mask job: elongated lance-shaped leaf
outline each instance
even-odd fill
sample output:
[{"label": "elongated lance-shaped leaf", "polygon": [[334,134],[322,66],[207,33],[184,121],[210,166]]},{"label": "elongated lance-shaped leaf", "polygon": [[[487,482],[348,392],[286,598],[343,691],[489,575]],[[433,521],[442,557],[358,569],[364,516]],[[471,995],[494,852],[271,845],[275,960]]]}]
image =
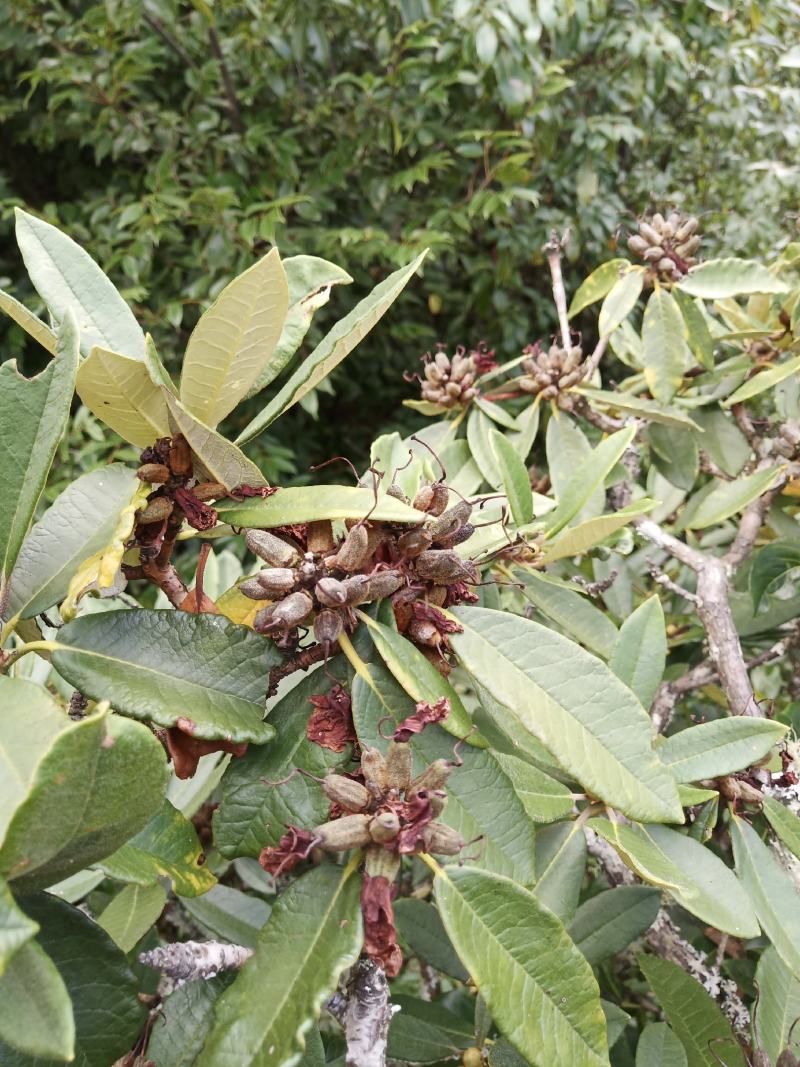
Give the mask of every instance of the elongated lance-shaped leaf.
[{"label": "elongated lance-shaped leaf", "polygon": [[[649,708],[663,675],[667,651],[666,629],[663,610],[658,596],[654,595],[642,603],[623,623],[615,643],[609,663],[611,669],[637,696],[643,707]],[[659,757],[663,759],[663,754],[659,751]]]},{"label": "elongated lance-shaped leaf", "polygon": [[506,878],[473,868],[448,867],[438,873],[435,882],[436,902],[451,940],[502,1033],[533,1067],[608,1067],[605,1017],[600,1004],[599,990],[589,964],[574,945],[560,921],[529,892]]},{"label": "elongated lance-shaped leaf", "polygon": [[588,825],[615,847],[627,864],[647,881],[668,891],[681,905],[704,921],[734,936],[755,937],[760,931],[756,914],[745,890],[732,871],[712,852],[689,836],[659,825],[642,826],[613,823],[605,819],[592,819]]},{"label": "elongated lance-shaped leaf", "polygon": [[779,384],[800,371],[800,355],[768,369],[764,370],[750,378],[723,402],[722,406],[726,408],[749,399]]},{"label": "elongated lance-shaped leaf", "polygon": [[243,485],[257,488],[266,486],[267,482],[258,467],[248,459],[237,446],[195,418],[168,389],[162,387],[162,393],[168,409],[170,426],[174,433],[181,433],[186,439],[195,457],[210,479],[222,483],[229,491]]},{"label": "elongated lance-shaped leaf", "polygon": [[547,517],[547,537],[552,538],[574,518],[596,489],[601,486],[608,475],[630,444],[635,434],[635,426],[630,426],[616,432],[604,440],[594,449],[581,468],[576,470],[559,496],[558,505]]},{"label": "elongated lance-shaped leaf", "polygon": [[776,835],[795,857],[800,858],[800,820],[792,810],[773,798],[765,795],[763,799],[763,813]]},{"label": "elongated lance-shaped leaf", "polygon": [[741,1048],[726,1017],[702,985],[674,962],[656,957],[640,956],[639,964],[671,1026],[686,1051],[688,1067],[719,1067],[719,1056],[727,1067],[747,1067]]},{"label": "elongated lance-shaped leaf", "polygon": [[134,471],[119,464],[112,464],[81,476],[63,491],[25,538],[9,581],[9,591],[4,605],[0,603],[0,618],[6,620],[5,632],[12,629],[16,618],[28,619],[63,600],[73,576],[81,563],[108,545],[120,520],[120,515],[140,485]]},{"label": "elongated lance-shaped leaf", "polygon": [[596,894],[578,908],[569,928],[570,935],[590,963],[594,965],[609,957],[620,953],[649,928],[655,920],[660,907],[661,894],[657,888],[637,885],[622,885]]},{"label": "elongated lance-shaped leaf", "polygon": [[126,440],[138,447],[147,447],[160,437],[169,436],[168,414],[161,388],[154,384],[145,361],[95,346],[79,368],[76,383],[77,392],[85,405],[102,421]]},{"label": "elongated lance-shaped leaf", "polygon": [[180,390],[181,401],[186,409],[208,427],[213,428],[238,404],[258,378],[271,357],[282,331],[289,303],[289,291],[285,272],[277,249],[273,248],[270,252],[227,285],[211,306],[201,317],[190,337],[183,363]]},{"label": "elongated lance-shaped leaf", "polygon": [[660,759],[672,772],[678,782],[692,782],[714,778],[751,767],[765,757],[787,732],[788,726],[769,720],[737,716],[698,724],[671,736],[658,749]]},{"label": "elongated lance-shaped leaf", "polygon": [[363,519],[367,514],[376,521],[399,523],[421,523],[427,515],[390,496],[380,497],[376,506],[372,490],[359,487],[331,485],[285,487],[277,493],[265,499],[253,499],[238,503],[220,501],[215,506],[225,522],[236,526],[266,528],[319,520]]},{"label": "elongated lance-shaped leaf", "polygon": [[55,668],[82,693],[95,699],[108,699],[122,713],[169,728],[184,719],[184,729],[198,738],[262,743],[273,737],[274,730],[263,718],[269,669],[282,660],[280,654],[271,641],[221,616],[161,610],[136,609],[82,616],[61,628],[52,652]]},{"label": "elongated lance-shaped leaf", "polygon": [[701,431],[701,427],[687,414],[675,407],[667,407],[657,402],[622,392],[610,392],[597,389],[582,388],[577,391],[599,409],[615,411],[640,417],[652,422],[683,428],[689,428]]},{"label": "elongated lance-shaped leaf", "polygon": [[727,482],[711,481],[693,496],[681,514],[677,528],[681,530],[686,529],[703,529],[719,523],[741,511],[770,488],[781,470],[778,465]]},{"label": "elongated lance-shaped leaf", "polygon": [[708,323],[703,312],[694,299],[686,294],[680,288],[673,288],[672,295],[676,301],[682,315],[686,331],[686,339],[692,353],[699,364],[708,370],[713,371],[714,367],[714,339],[711,334]]},{"label": "elongated lance-shaped leaf", "polygon": [[627,270],[615,283],[606,296],[601,307],[599,317],[599,331],[603,336],[612,334],[625,320],[633,310],[642,291],[646,272],[644,267],[629,265]]},{"label": "elongated lance-shaped leaf", "polygon": [[52,354],[56,352],[56,335],[50,327],[35,315],[24,305],[9,294],[0,289],[0,309]]},{"label": "elongated lance-shaped leaf", "polygon": [[502,729],[507,721],[512,734],[520,728],[536,737],[586,789],[636,819],[683,822],[683,815],[674,780],[658,759],[652,747],[653,731],[649,717],[633,695],[601,661],[561,635],[528,620],[488,609],[460,607],[453,612],[465,631],[449,637],[460,661],[478,687],[480,696],[488,695],[483,707]]},{"label": "elongated lance-shaped leaf", "polygon": [[258,939],[255,955],[247,962],[237,978],[216,1002],[214,1026],[196,1063],[196,1067],[288,1067],[301,1061],[307,1035],[326,998],[335,989],[339,974],[356,960],[362,943],[362,927],[359,906],[360,878],[347,868],[324,865],[299,878],[281,895]]},{"label": "elongated lance-shaped leaf", "polygon": [[78,362],[78,332],[73,315],[67,313],[59,331],[56,356],[40,374],[29,380],[19,374],[14,360],[0,365],[0,450],[3,456],[0,477],[0,616],[8,595],[8,580],[29,527],[69,414]]},{"label": "elongated lance-shaped leaf", "polygon": [[770,939],[779,955],[796,978],[800,979],[800,895],[793,880],[778,862],[773,853],[749,824],[738,816],[731,819],[731,833],[737,872],[749,895],[764,931]]},{"label": "elongated lance-shaped leaf", "polygon": [[113,284],[89,255],[75,242],[58,228],[16,208],[16,237],[31,281],[58,323],[62,321],[68,309],[74,313],[79,331],[81,351],[86,355],[96,345],[140,359],[144,352],[144,335],[131,310]]},{"label": "elongated lance-shaped leaf", "polygon": [[157,883],[146,887],[135,885],[128,885],[123,887],[98,917],[98,924],[104,929],[123,952],[130,952],[160,916],[167,899],[167,890],[161,885]]},{"label": "elongated lance-shaped leaf", "polygon": [[515,572],[524,585],[522,592],[524,596],[568,635],[587,647],[591,651],[605,658],[610,656],[618,636],[618,631],[611,618],[577,590],[556,583],[540,572],[518,567]]},{"label": "elongated lance-shaped leaf", "polygon": [[310,326],[314,314],[329,301],[332,285],[349,284],[354,280],[343,269],[328,261],[315,256],[299,255],[282,260],[288,284],[288,309],[280,337],[270,357],[256,380],[247,393],[248,397],[254,395],[273,381],[289,363],[299,348]]},{"label": "elongated lance-shaped leaf", "polygon": [[678,284],[678,288],[689,295],[706,299],[722,299],[746,293],[783,293],[788,291],[788,285],[763,265],[754,261],[731,258],[725,258],[707,261],[692,268]]},{"label": "elongated lance-shaped leaf", "polygon": [[491,442],[502,478],[504,487],[514,521],[518,527],[533,521],[533,495],[527,469],[511,443],[502,433],[493,429],[491,433]]},{"label": "elongated lance-shaped leaf", "polygon": [[572,556],[581,555],[604,540],[619,529],[628,524],[635,518],[647,513],[655,507],[656,501],[644,497],[611,514],[603,515],[588,519],[566,530],[553,540],[544,544],[541,558],[544,563],[548,563]]},{"label": "elongated lance-shaped leaf", "polygon": [[765,596],[781,585],[790,572],[800,568],[800,543],[791,539],[774,541],[766,545],[755,554],[750,568],[749,585],[754,611],[758,611]]},{"label": "elongated lance-shaped leaf", "polygon": [[800,981],[783,962],[773,947],[763,952],[757,966],[755,979],[759,993],[758,1001],[755,1007],[754,1032],[758,1035],[759,1044],[770,1057],[772,1063],[777,1063],[779,1055],[789,1047],[796,1057],[800,1049],[800,1027],[795,1027],[790,1045],[789,1033],[795,1021],[800,1015]]},{"label": "elongated lance-shaped leaf", "polygon": [[393,273],[382,282],[343,319],[336,324],[261,413],[248,424],[236,440],[237,444],[245,443],[263,431],[277,418],[318,385],[363,339],[382,317],[420,266],[426,254],[427,249],[410,264]]},{"label": "elongated lance-shaped leaf", "polygon": [[584,280],[576,291],[569,306],[569,316],[572,317],[590,305],[604,298],[616,284],[623,272],[628,270],[632,266],[627,259],[617,258],[603,263],[597,268]]},{"label": "elongated lance-shaped leaf", "polygon": [[683,317],[675,299],[667,290],[658,286],[651,296],[645,309],[642,326],[642,341],[645,379],[652,394],[657,401],[668,402],[674,395],[680,386],[683,374],[690,368],[691,356],[685,337],[686,329]]},{"label": "elongated lance-shaped leaf", "polygon": [[644,1028],[637,1045],[636,1060],[636,1067],[688,1067],[687,1055],[681,1041],[667,1023],[649,1023]]}]

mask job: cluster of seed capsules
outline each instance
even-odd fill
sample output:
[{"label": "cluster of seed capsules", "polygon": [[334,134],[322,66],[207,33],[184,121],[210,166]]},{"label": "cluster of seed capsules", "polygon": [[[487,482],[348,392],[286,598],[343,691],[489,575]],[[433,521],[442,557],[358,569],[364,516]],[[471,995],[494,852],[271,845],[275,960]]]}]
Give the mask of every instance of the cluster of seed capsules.
[{"label": "cluster of seed capsules", "polygon": [[487,349],[484,344],[479,344],[477,348],[469,352],[462,346],[458,346],[453,356],[449,357],[441,345],[435,355],[427,354],[424,358],[424,376],[421,380],[421,398],[446,409],[466,406],[480,393],[476,383],[478,378],[496,366],[493,351]]},{"label": "cluster of seed capsules", "polygon": [[255,617],[254,630],[273,636],[280,647],[290,650],[297,646],[299,626],[312,625],[317,642],[332,649],[342,632],[356,627],[355,607],[391,597],[398,629],[414,642],[440,669],[446,670],[447,634],[458,627],[439,609],[477,598],[467,587],[480,581],[476,564],[456,553],[455,546],[468,539],[475,528],[470,521],[473,505],[464,499],[448,509],[449,489],[441,482],[422,487],[411,503],[395,485],[389,491],[429,516],[424,522],[411,526],[364,520],[351,522],[342,540],[336,544],[331,523],[327,521],[276,531],[250,529],[245,538],[248,548],[268,565],[239,585],[240,592],[252,599],[270,601]]},{"label": "cluster of seed capsules", "polygon": [[647,219],[638,220],[638,232],[628,237],[628,246],[631,252],[645,260],[654,274],[662,281],[671,282],[679,280],[693,266],[698,262],[695,256],[702,238],[696,232],[700,223],[697,218],[674,211],[666,218],[657,212]]},{"label": "cluster of seed capsules", "polygon": [[546,352],[538,342],[526,347],[522,352],[526,357],[520,366],[524,374],[513,383],[523,392],[529,394],[541,394],[543,399],[555,398],[559,393],[578,383],[583,376],[583,352],[581,347],[577,345],[565,349],[554,343]]}]

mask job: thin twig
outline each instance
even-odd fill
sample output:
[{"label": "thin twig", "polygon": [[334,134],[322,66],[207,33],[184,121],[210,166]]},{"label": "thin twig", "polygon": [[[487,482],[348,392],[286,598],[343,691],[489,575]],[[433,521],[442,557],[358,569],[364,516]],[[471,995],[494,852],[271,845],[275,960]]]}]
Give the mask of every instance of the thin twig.
[{"label": "thin twig", "polygon": [[153,15],[143,11],[142,15],[143,21],[151,27],[164,41],[168,46],[180,59],[185,65],[192,68],[196,68],[197,64],[192,57],[179,41],[171,35],[160,19]]},{"label": "thin twig", "polygon": [[208,35],[212,52],[219,66],[225,94],[230,124],[236,133],[244,133],[244,125],[232,77],[223,53],[219,38],[214,27],[209,25]]},{"label": "thin twig", "polygon": [[571,346],[571,336],[569,324],[567,300],[561,267],[561,258],[562,250],[569,236],[569,231],[565,232],[561,239],[556,231],[552,229],[549,241],[543,246],[543,250],[546,254],[551,274],[553,293],[559,320],[562,344],[565,351],[569,350]]}]

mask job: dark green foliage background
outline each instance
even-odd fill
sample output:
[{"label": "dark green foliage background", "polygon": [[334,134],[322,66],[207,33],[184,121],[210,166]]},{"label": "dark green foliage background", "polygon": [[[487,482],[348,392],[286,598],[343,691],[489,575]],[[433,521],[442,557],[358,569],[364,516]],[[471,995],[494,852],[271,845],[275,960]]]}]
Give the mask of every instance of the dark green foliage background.
[{"label": "dark green foliage background", "polygon": [[[356,278],[318,317],[311,339],[395,266],[431,245],[426,272],[334,379],[335,396],[321,394],[318,422],[307,411],[285,422],[251,451],[274,478],[343,450],[359,460],[378,429],[397,423],[398,401],[411,391],[401,378],[436,341],[472,344],[484,338],[507,358],[554,326],[539,249],[551,226],[570,227],[569,256],[576,278],[613,250],[615,232],[648,204],[676,204],[704,213],[708,252],[724,243],[730,254],[763,253],[789,239],[797,198],[798,72],[779,63],[793,41],[799,5],[786,0],[747,5],[695,0],[571,0],[495,0],[327,0],[174,3],[167,0],[4,0],[0,5],[0,234],[0,285],[31,302],[12,237],[12,205],[22,204],[62,226],[108,270],[174,366],[204,301],[276,241],[284,255],[313,252],[339,262]],[[19,355],[31,370],[38,357],[17,328],[2,324],[4,356]],[[222,51],[237,103],[233,112],[211,37]],[[235,415],[242,426],[258,407],[255,399]]]}]

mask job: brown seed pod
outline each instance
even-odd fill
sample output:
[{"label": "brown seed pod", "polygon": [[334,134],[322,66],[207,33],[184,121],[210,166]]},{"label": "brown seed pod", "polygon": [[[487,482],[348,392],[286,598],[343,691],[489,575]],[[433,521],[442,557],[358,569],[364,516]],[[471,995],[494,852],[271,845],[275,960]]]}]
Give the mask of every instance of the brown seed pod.
[{"label": "brown seed pod", "polygon": [[329,577],[326,577],[319,580],[316,584],[314,590],[316,597],[320,604],[330,608],[341,607],[347,603],[347,597],[348,593],[347,588],[343,582],[337,579]]},{"label": "brown seed pod", "polygon": [[254,577],[241,582],[237,588],[242,595],[254,600],[262,600],[269,599],[270,595],[264,588],[257,577]]},{"label": "brown seed pod", "polygon": [[640,235],[636,234],[629,237],[628,240],[628,246],[631,251],[640,256],[644,254],[648,247],[646,240]]},{"label": "brown seed pod", "polygon": [[338,804],[343,808],[351,812],[361,812],[366,808],[370,800],[370,794],[362,784],[347,777],[333,772],[328,772],[323,780],[321,788],[330,801]]},{"label": "brown seed pod", "polygon": [[391,741],[388,748],[385,761],[386,767],[386,787],[404,792],[411,780],[413,756],[412,748],[408,743]]},{"label": "brown seed pod", "polygon": [[331,523],[328,519],[308,522],[306,542],[308,551],[316,554],[323,555],[333,552],[335,545]]},{"label": "brown seed pod", "polygon": [[679,243],[685,241],[693,235],[699,226],[699,220],[695,217],[689,217],[675,232],[675,240]]},{"label": "brown seed pod", "polygon": [[645,220],[639,221],[639,233],[648,241],[650,245],[661,245],[663,239],[661,233]]},{"label": "brown seed pod", "polygon": [[367,595],[369,601],[379,600],[391,595],[404,585],[405,578],[398,572],[390,570],[376,572],[368,578]]},{"label": "brown seed pod", "polygon": [[369,830],[369,825],[373,816],[365,814],[351,814],[325,823],[315,828],[312,832],[315,838],[318,838],[320,847],[327,851],[339,852],[368,845],[372,842]]},{"label": "brown seed pod", "polygon": [[434,501],[434,487],[431,485],[424,485],[418,491],[413,501],[413,507],[418,510],[427,512]]},{"label": "brown seed pod", "polygon": [[196,498],[202,501],[215,500],[228,495],[226,487],[222,483],[216,482],[203,482],[193,487],[191,491]]},{"label": "brown seed pod", "polygon": [[442,636],[434,624],[429,621],[414,618],[409,624],[407,632],[410,639],[416,643],[432,647],[436,647],[442,642]]},{"label": "brown seed pod", "polygon": [[411,781],[406,792],[408,796],[424,790],[430,791],[444,788],[452,771],[452,765],[449,761],[440,758],[431,763],[423,772]]},{"label": "brown seed pod", "polygon": [[188,443],[183,435],[177,434],[172,439],[169,452],[169,467],[173,474],[179,477],[185,478],[191,475],[193,471],[191,453]]},{"label": "brown seed pod", "polygon": [[458,855],[464,847],[466,843],[463,837],[457,831],[446,825],[433,822],[424,829],[423,834],[426,850],[439,855]]},{"label": "brown seed pod", "polygon": [[373,845],[365,850],[365,873],[370,877],[384,876],[391,884],[395,880],[399,872],[401,861],[399,854],[391,852],[380,846]]},{"label": "brown seed pod", "polygon": [[147,524],[162,521],[170,516],[174,507],[173,501],[166,497],[155,497],[147,502],[145,506],[137,512],[136,517],[138,523],[143,524]]},{"label": "brown seed pod", "polygon": [[369,584],[370,578],[366,575],[354,575],[346,579],[342,583],[345,588],[348,606],[354,606],[366,602],[369,598]]},{"label": "brown seed pod", "polygon": [[158,463],[146,463],[139,467],[136,472],[136,476],[143,482],[147,482],[153,484],[162,484],[167,482],[170,477],[170,470],[166,465]]},{"label": "brown seed pod", "polygon": [[434,542],[452,536],[469,520],[472,512],[472,504],[465,500],[459,502],[436,519],[427,529]]},{"label": "brown seed pod", "polygon": [[397,549],[407,558],[414,558],[418,556],[432,545],[433,538],[429,530],[423,527],[416,527],[401,535],[397,542]]},{"label": "brown seed pod", "polygon": [[416,562],[416,571],[420,578],[433,581],[439,584],[450,584],[456,581],[464,581],[473,582],[477,581],[477,571],[473,564],[460,558],[455,551],[445,549],[438,550],[428,550],[420,554]]},{"label": "brown seed pod", "polygon": [[431,811],[434,819],[440,815],[446,806],[447,800],[447,793],[442,790],[428,791],[428,798],[431,804]]},{"label": "brown seed pod", "polygon": [[287,566],[296,562],[300,556],[299,549],[271,532],[264,530],[250,529],[245,535],[245,543],[250,552],[257,556],[272,566]]},{"label": "brown seed pod", "polygon": [[348,532],[332,561],[327,564],[348,572],[356,571],[364,565],[369,556],[369,538],[366,526],[359,524],[352,527]]},{"label": "brown seed pod", "polygon": [[363,748],[360,762],[362,774],[368,787],[371,785],[382,792],[387,788],[387,771],[386,760],[378,749],[370,747]]},{"label": "brown seed pod", "polygon": [[316,640],[323,645],[332,645],[337,642],[343,630],[343,619],[335,610],[325,609],[318,613],[314,621],[313,627]]},{"label": "brown seed pod", "polygon": [[386,490],[387,495],[406,504],[410,504],[411,502],[403,490],[395,483],[391,483]]},{"label": "brown seed pod", "polygon": [[306,619],[313,609],[313,601],[310,595],[303,590],[293,593],[271,606],[271,615],[268,622],[268,627],[260,632],[268,632],[275,629],[290,629],[299,625]]},{"label": "brown seed pod", "polygon": [[469,539],[475,531],[475,527],[470,523],[465,523],[450,536],[446,538],[437,539],[437,543],[443,547],[450,548],[462,543]]},{"label": "brown seed pod", "polygon": [[261,633],[269,633],[272,628],[273,618],[276,606],[275,604],[270,604],[259,611],[253,619],[253,627],[256,632]]},{"label": "brown seed pod", "polygon": [[283,597],[294,589],[297,583],[297,574],[293,569],[284,567],[273,567],[263,569],[254,577],[268,596],[275,598]]},{"label": "brown seed pod", "polygon": [[375,815],[369,825],[370,836],[374,842],[383,844],[396,838],[400,830],[400,820],[396,813],[391,811],[385,811]]}]

